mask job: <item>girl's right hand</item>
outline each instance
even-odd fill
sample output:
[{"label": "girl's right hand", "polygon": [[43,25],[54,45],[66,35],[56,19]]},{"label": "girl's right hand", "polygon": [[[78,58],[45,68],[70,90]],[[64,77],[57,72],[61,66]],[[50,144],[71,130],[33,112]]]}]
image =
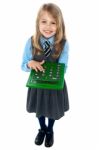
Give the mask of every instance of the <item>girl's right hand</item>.
[{"label": "girl's right hand", "polygon": [[44,67],[43,69],[42,63],[43,65],[45,61],[43,60],[40,62],[33,60],[32,60],[28,62],[27,66],[31,69],[33,69],[37,72],[39,71],[37,70],[44,72]]}]

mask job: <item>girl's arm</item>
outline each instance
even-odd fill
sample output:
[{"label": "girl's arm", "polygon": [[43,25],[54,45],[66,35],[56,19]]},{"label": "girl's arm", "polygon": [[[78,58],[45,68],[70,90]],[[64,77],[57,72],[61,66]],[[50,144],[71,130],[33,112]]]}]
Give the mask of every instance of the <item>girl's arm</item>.
[{"label": "girl's arm", "polygon": [[33,58],[32,53],[32,48],[31,43],[31,39],[30,37],[27,41],[25,46],[23,55],[22,60],[21,69],[26,72],[29,72],[31,69],[27,66],[29,61],[32,60],[32,56]]},{"label": "girl's arm", "polygon": [[24,50],[22,62],[21,67],[22,70],[26,72],[30,72],[32,70],[30,69],[34,69],[37,73],[38,69],[40,71],[44,71],[44,67],[43,69],[42,64],[46,61],[43,60],[40,62],[33,60],[32,48],[31,39],[30,37],[26,43]]},{"label": "girl's arm", "polygon": [[65,65],[65,72],[66,74],[66,70],[68,65],[68,57],[69,45],[67,40],[64,46],[63,50],[59,58],[59,63],[64,63]]}]

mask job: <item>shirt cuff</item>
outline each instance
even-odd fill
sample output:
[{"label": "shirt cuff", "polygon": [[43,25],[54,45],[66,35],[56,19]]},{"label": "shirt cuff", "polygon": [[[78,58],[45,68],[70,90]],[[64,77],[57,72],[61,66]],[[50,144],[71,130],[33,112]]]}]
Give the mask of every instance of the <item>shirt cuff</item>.
[{"label": "shirt cuff", "polygon": [[32,71],[31,70],[28,66],[27,68],[27,63],[26,63],[21,67],[23,71],[28,72]]}]

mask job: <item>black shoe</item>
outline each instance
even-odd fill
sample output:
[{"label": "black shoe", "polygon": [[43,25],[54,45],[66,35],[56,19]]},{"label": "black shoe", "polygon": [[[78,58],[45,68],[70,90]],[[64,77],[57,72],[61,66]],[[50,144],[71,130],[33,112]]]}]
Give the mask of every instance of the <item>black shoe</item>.
[{"label": "black shoe", "polygon": [[46,132],[45,145],[47,147],[51,147],[53,145],[54,141],[54,136],[53,132]]},{"label": "black shoe", "polygon": [[35,139],[35,144],[37,145],[41,145],[43,143],[45,135],[45,131],[41,129],[39,129],[39,133],[37,135]]}]

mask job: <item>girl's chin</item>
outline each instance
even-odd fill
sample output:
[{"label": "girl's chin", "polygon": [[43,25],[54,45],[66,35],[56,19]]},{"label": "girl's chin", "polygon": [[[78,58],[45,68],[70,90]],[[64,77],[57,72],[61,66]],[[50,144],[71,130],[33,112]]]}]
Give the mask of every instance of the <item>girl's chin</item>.
[{"label": "girl's chin", "polygon": [[53,36],[52,34],[44,34],[43,36],[47,38],[49,38]]}]

